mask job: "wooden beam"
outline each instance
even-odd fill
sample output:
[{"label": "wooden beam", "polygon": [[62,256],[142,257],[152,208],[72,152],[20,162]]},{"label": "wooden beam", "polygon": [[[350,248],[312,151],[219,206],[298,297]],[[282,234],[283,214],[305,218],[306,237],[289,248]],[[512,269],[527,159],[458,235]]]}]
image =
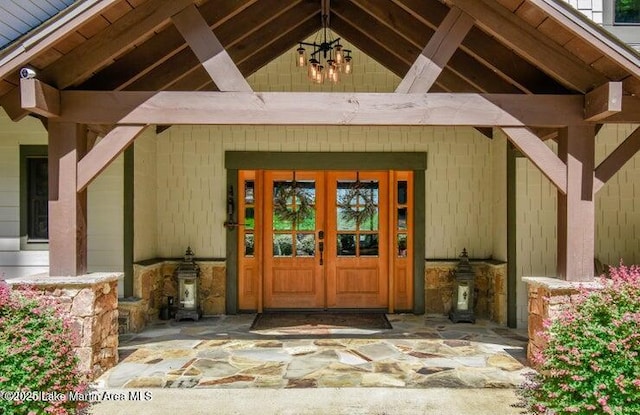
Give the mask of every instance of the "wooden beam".
[{"label": "wooden beam", "polygon": [[[478,28],[473,27],[463,41],[458,54],[462,51],[471,56],[477,61],[475,66],[484,65],[486,69],[513,85],[525,93],[538,93],[561,94],[568,92],[553,79],[518,55],[512,50]],[[427,43],[429,33],[438,27],[450,9],[437,0],[352,0],[349,2],[358,6],[361,14],[367,13],[376,17],[379,26],[389,27],[418,47]]]},{"label": "wooden beam", "polygon": [[[76,89],[91,90],[119,90],[126,89],[128,85],[140,78],[167,60],[171,59],[180,52],[188,48],[183,38],[174,25],[168,25],[165,29],[143,42],[108,66],[99,71]],[[220,0],[206,3],[199,8],[200,13],[204,16],[211,28],[216,29],[220,24],[233,18],[257,0],[246,1],[241,3],[234,0]]]},{"label": "wooden beam", "polygon": [[142,92],[73,91],[61,91],[62,112],[59,120],[71,120],[85,124],[183,124],[302,125],[306,124],[319,125],[445,125],[468,126],[518,126],[535,125],[553,127],[582,122],[583,96],[571,96],[502,94],[462,94],[441,93],[419,94],[371,93],[287,93],[277,92],[255,93],[231,92],[180,92],[176,91]]},{"label": "wooden beam", "polygon": [[193,3],[193,0],[148,0],[116,21],[100,33],[84,42],[46,68],[41,77],[45,80],[49,80],[61,90],[87,79],[91,74],[125,50],[129,48],[139,39],[159,28],[168,21],[171,16]]},{"label": "wooden beam", "polygon": [[209,27],[207,23],[193,4],[171,18],[173,23],[183,36],[220,91],[238,91],[251,92],[251,88],[234,63],[218,39]]},{"label": "wooden beam", "polygon": [[621,111],[622,109],[622,95],[623,93],[622,82],[608,82],[593,90],[585,95],[585,120],[593,122],[601,120]]},{"label": "wooden beam", "polygon": [[60,97],[59,90],[48,85],[36,79],[20,79],[20,85],[21,105],[23,109],[49,118],[60,116]]},{"label": "wooden beam", "polygon": [[554,184],[560,193],[566,193],[567,180],[566,173],[567,172],[565,163],[539,138],[525,127],[510,127],[508,128],[502,128],[507,137],[519,151],[520,151]]},{"label": "wooden beam", "polygon": [[21,120],[28,115],[29,115],[29,111],[22,108],[21,95],[21,89],[18,87],[5,94],[0,101],[0,104],[12,121],[16,122]]},{"label": "wooden beam", "polygon": [[83,192],[89,184],[114,160],[144,131],[147,125],[137,125],[133,126],[117,126],[101,140],[78,162],[77,173],[77,192]]},{"label": "wooden beam", "polygon": [[530,128],[531,131],[543,141],[548,141],[546,140],[553,139],[553,140],[557,139],[558,133],[558,129],[554,128]]},{"label": "wooden beam", "polygon": [[76,188],[77,176],[77,162],[84,154],[86,150],[86,140],[84,128],[80,124],[50,121],[49,126],[48,162],[49,176],[49,273],[53,276],[75,276],[85,274],[87,270],[87,191],[77,192]]},{"label": "wooden beam", "polygon": [[450,11],[427,44],[397,88],[395,92],[400,93],[414,93],[427,92],[432,87],[442,70],[458,48],[469,31],[473,27],[474,19],[456,7],[452,7]]},{"label": "wooden beam", "polygon": [[493,0],[445,0],[448,4],[455,5],[476,19],[476,25],[480,27],[525,58],[539,67],[569,88],[584,93],[608,81],[603,75],[588,67],[576,57],[569,53],[560,45],[548,39],[535,28],[526,23],[513,13]]},{"label": "wooden beam", "polygon": [[613,114],[606,118],[603,122],[610,123],[640,123],[640,96],[628,96],[624,95],[626,96],[622,96],[622,104],[621,111]]},{"label": "wooden beam", "polygon": [[[385,24],[383,20],[379,20],[373,15],[346,2],[334,2],[333,9],[332,28],[350,40],[353,45],[402,77],[411,75],[410,66],[416,62],[416,58],[421,61],[420,52],[435,33],[431,28],[418,25],[419,30],[409,21],[416,20],[409,16],[405,16],[402,27],[398,28]],[[436,84],[448,91],[459,92],[523,93],[523,91],[497,74],[494,69],[484,66],[482,61],[477,60],[465,51],[458,48],[445,65],[441,65],[441,71],[437,77]],[[403,63],[400,70],[395,70],[394,58],[400,59]],[[404,32],[405,25],[412,26],[410,31]],[[428,92],[437,92],[433,88]]]},{"label": "wooden beam", "polygon": [[566,165],[566,172],[567,188],[565,193],[558,192],[558,210],[557,233],[558,249],[557,254],[558,276],[569,281],[589,281],[593,279],[594,273],[595,243],[595,209],[593,185],[593,174],[595,150],[595,130],[593,125],[585,124],[560,129],[558,148],[559,156]]},{"label": "wooden beam", "polygon": [[597,179],[594,184],[594,193],[597,193],[606,183],[612,177],[640,150],[640,127],[638,127],[603,161],[598,166],[595,170],[595,178]]}]

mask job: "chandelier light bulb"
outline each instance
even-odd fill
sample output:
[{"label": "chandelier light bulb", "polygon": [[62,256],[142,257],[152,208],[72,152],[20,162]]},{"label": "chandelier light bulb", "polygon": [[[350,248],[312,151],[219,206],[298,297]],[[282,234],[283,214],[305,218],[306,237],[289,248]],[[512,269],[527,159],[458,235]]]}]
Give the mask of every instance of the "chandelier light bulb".
[{"label": "chandelier light bulb", "polygon": [[298,55],[297,56],[296,62],[296,66],[301,67],[302,67],[306,66],[307,62],[306,51],[301,45],[297,50]]}]

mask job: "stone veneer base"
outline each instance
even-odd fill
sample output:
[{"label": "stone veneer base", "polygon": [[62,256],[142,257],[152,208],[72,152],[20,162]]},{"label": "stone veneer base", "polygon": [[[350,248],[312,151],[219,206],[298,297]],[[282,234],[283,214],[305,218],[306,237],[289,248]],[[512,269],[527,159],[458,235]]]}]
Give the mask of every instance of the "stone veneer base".
[{"label": "stone veneer base", "polygon": [[80,370],[88,372],[90,377],[94,379],[118,363],[118,311],[117,286],[118,280],[123,278],[123,273],[94,273],[78,276],[51,276],[47,274],[40,274],[7,280],[14,290],[20,291],[21,287],[31,287],[41,292],[43,296],[51,298],[62,306],[62,310],[70,316],[74,328],[79,334],[78,343],[73,345],[80,362]]},{"label": "stone veneer base", "polygon": [[546,347],[546,343],[541,335],[544,329],[544,322],[549,320],[551,321],[558,317],[566,304],[570,304],[575,297],[582,289],[590,290],[598,290],[603,287],[598,281],[580,282],[569,281],[546,277],[523,277],[522,280],[528,284],[528,333],[529,341],[527,349],[527,358],[532,365],[534,364],[533,357],[540,352]]},{"label": "stone veneer base", "polygon": [[[475,284],[477,297],[475,307],[475,313],[476,317],[490,320],[501,325],[507,325],[507,262],[487,260],[472,260],[471,265],[475,273]],[[430,260],[425,262],[425,296],[426,314],[440,314],[448,316],[452,306],[452,296],[454,284],[454,272],[459,262],[455,260]]]}]

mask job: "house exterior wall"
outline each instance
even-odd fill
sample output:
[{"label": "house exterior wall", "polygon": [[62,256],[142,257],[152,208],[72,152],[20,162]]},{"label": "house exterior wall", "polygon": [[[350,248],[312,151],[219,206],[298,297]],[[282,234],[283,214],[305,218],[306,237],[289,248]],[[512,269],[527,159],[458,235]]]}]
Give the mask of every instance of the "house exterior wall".
[{"label": "house exterior wall", "polygon": [[[493,187],[492,142],[473,128],[331,126],[319,128],[310,126],[175,126],[160,135],[157,141],[158,189],[167,189],[158,193],[158,253],[158,257],[181,257],[189,244],[198,257],[225,257],[225,229],[221,226],[225,219],[226,179],[224,164],[224,151],[313,151],[342,152],[365,151],[426,152],[428,158],[426,176],[426,259],[456,258],[465,246],[473,258],[487,258],[493,256]],[[294,50],[284,54],[247,79],[255,91],[360,91],[393,92],[401,79],[352,46],[356,62],[353,75],[336,85],[324,85],[318,88],[307,81],[305,72],[294,66]]]},{"label": "house exterior wall", "polygon": [[157,212],[158,208],[157,151],[155,129],[150,126],[134,143],[134,250],[133,261],[139,261],[156,257],[158,244],[157,231],[158,227]]},{"label": "house exterior wall", "polygon": [[[47,145],[47,133],[42,124],[34,117],[27,117],[19,122],[12,122],[4,111],[0,111],[0,277],[8,279],[25,276],[48,271],[49,257],[47,250],[21,250],[20,239],[20,145]],[[88,246],[88,272],[109,271],[122,271],[123,265],[123,171],[122,157],[118,157],[88,188],[88,224],[87,228]],[[122,287],[118,287],[122,295]]]},{"label": "house exterior wall", "polygon": [[[527,285],[520,279],[524,276],[547,276],[552,277],[556,275],[557,235],[556,231],[557,211],[557,194],[555,188],[527,158],[518,158],[516,174],[517,180],[517,258],[518,280],[517,290],[518,320],[520,325],[526,325],[528,312],[527,307]],[[595,258],[604,264],[617,265],[622,261],[627,264],[640,264],[640,240],[636,236],[640,230],[640,216],[637,212],[640,208],[640,155],[637,154],[619,170],[595,196]],[[635,129],[635,125],[605,125],[596,136],[595,165],[600,163]],[[557,151],[556,145],[549,144],[553,150]]]},{"label": "house exterior wall", "polygon": [[9,278],[23,276],[48,271],[48,251],[30,251],[20,250],[20,145],[41,145],[47,142],[46,132],[38,120],[29,116],[19,123],[13,123],[2,109],[0,115],[0,278]]},{"label": "house exterior wall", "polygon": [[189,244],[197,256],[220,258],[226,256],[224,223],[226,201],[224,151],[326,151],[330,152],[371,151],[418,151],[427,153],[426,189],[426,258],[456,258],[465,246],[473,258],[486,258],[492,256],[493,242],[492,181],[485,179],[491,177],[491,141],[471,128],[328,127],[320,129],[313,127],[171,127],[158,141],[158,188],[167,190],[158,193],[158,242],[158,257],[181,257]]}]

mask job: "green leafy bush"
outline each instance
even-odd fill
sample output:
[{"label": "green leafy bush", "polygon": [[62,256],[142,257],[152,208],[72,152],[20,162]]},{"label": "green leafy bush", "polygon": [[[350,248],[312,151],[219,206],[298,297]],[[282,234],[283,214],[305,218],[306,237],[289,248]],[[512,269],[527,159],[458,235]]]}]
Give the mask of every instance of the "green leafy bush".
[{"label": "green leafy bush", "polygon": [[523,388],[523,395],[530,410],[536,414],[611,414],[640,415],[640,304],[640,266],[622,266],[609,269],[609,278],[602,278],[604,289],[590,293],[582,292],[576,300],[567,305],[560,317],[555,321],[547,322],[545,335],[549,345],[535,358],[539,370]]},{"label": "green leafy bush", "polygon": [[73,393],[83,393],[87,390],[86,375],[79,373],[77,361],[73,348],[78,335],[71,329],[71,322],[58,311],[53,303],[38,295],[32,290],[11,291],[7,284],[0,280],[0,394],[0,414],[53,414],[57,415],[76,414],[86,407],[88,403],[66,399]]}]

